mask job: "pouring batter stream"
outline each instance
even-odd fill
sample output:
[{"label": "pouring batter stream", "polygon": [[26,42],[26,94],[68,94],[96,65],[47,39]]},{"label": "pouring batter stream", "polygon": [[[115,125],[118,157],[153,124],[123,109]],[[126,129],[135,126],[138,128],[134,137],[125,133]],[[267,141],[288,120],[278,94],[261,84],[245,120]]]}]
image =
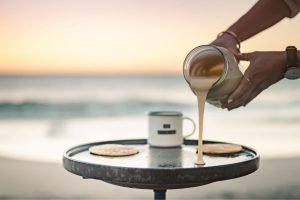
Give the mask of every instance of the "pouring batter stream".
[{"label": "pouring batter stream", "polygon": [[204,165],[205,163],[203,159],[203,131],[204,111],[206,98],[209,91],[215,82],[217,82],[220,77],[223,73],[224,67],[224,60],[222,56],[218,53],[212,53],[204,59],[199,58],[194,60],[191,64],[190,72],[190,82],[192,90],[194,91],[197,97],[198,103],[199,126],[198,147],[198,157],[194,164],[200,165]]}]

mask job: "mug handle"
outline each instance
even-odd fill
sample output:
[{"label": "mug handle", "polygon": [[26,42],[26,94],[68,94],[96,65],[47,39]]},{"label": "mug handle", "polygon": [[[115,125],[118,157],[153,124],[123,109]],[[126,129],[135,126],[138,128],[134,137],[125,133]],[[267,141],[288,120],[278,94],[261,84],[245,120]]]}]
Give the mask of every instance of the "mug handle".
[{"label": "mug handle", "polygon": [[187,120],[191,122],[193,124],[193,128],[192,132],[184,136],[183,135],[184,139],[194,134],[196,129],[196,124],[195,123],[191,118],[187,117],[186,118],[184,115],[183,120]]}]

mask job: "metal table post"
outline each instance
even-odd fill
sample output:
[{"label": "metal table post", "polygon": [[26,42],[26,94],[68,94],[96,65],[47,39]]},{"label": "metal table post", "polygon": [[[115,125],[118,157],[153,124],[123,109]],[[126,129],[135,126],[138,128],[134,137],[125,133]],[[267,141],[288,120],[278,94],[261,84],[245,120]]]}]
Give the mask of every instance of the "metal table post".
[{"label": "metal table post", "polygon": [[166,198],[166,190],[154,190],[154,200],[165,200]]}]

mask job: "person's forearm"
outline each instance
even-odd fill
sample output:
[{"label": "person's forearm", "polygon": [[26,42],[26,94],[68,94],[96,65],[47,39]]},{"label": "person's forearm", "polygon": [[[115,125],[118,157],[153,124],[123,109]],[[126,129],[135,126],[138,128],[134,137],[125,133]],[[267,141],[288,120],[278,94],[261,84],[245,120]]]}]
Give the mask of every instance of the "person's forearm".
[{"label": "person's forearm", "polygon": [[289,9],[283,0],[260,0],[244,15],[235,23],[227,29],[237,34],[240,40],[243,41],[268,28],[275,24],[290,14],[290,10]]}]

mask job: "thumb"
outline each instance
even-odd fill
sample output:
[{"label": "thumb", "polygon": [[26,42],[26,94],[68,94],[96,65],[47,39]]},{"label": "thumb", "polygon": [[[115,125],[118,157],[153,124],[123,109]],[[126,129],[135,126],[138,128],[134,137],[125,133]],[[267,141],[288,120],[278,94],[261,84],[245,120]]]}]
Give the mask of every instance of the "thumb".
[{"label": "thumb", "polygon": [[245,61],[250,61],[253,57],[253,53],[241,53],[243,54],[239,54],[239,59]]},{"label": "thumb", "polygon": [[241,59],[242,54],[239,52],[233,52],[233,54],[237,61],[239,62]]}]

